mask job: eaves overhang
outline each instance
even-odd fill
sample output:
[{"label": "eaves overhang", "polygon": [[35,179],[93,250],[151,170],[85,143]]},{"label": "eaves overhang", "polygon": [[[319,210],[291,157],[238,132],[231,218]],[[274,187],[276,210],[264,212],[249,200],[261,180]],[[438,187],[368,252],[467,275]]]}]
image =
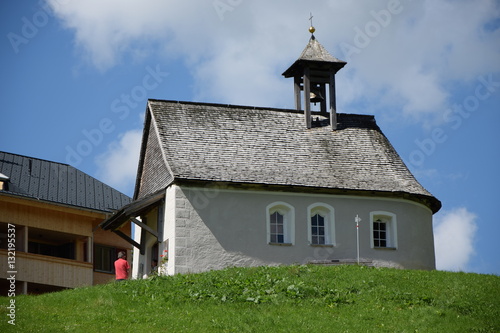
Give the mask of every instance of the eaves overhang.
[{"label": "eaves overhang", "polygon": [[126,223],[132,219],[145,213],[156,207],[164,198],[166,190],[162,189],[154,193],[139,200],[134,201],[124,206],[113,214],[112,216],[102,222],[99,226],[101,229],[106,230],[114,231],[120,228]]},{"label": "eaves overhang", "polygon": [[402,191],[389,191],[369,189],[364,190],[356,189],[335,188],[310,186],[258,183],[230,182],[224,181],[178,178],[173,182],[177,185],[203,187],[212,186],[221,189],[262,190],[284,192],[296,192],[318,194],[347,195],[356,196],[401,199],[412,201],[425,206],[434,214],[438,212],[442,206],[442,202],[433,196],[415,193],[411,193]]}]

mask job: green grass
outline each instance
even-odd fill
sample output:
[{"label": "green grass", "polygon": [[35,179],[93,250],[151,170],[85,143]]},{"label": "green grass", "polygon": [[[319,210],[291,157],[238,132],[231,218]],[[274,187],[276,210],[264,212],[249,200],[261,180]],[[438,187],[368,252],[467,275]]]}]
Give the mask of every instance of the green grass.
[{"label": "green grass", "polygon": [[354,266],[322,267],[315,266],[283,266],[279,267],[235,268],[199,274],[178,275],[90,287],[37,296],[16,296],[16,326],[9,325],[6,306],[8,298],[0,298],[1,332],[296,332],[500,332],[500,276],[432,271],[417,271],[373,268]]}]

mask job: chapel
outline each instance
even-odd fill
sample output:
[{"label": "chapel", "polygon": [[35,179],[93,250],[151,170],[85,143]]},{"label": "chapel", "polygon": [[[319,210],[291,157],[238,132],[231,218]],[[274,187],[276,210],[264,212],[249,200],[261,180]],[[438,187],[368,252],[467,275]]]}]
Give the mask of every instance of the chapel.
[{"label": "chapel", "polygon": [[[417,181],[375,121],[374,116],[337,111],[336,101],[335,76],[346,64],[329,53],[317,40],[311,27],[311,37],[301,55],[282,75],[293,80],[294,109],[286,109],[148,99],[133,203],[124,206],[112,216],[101,223],[101,228],[120,235],[134,246],[133,276],[140,279],[156,270],[161,274],[200,272],[232,266],[257,266],[261,265],[362,263],[367,265],[413,269],[435,269],[435,260],[432,218],[442,204]],[[128,237],[120,230],[132,223],[136,224],[134,237]]]}]

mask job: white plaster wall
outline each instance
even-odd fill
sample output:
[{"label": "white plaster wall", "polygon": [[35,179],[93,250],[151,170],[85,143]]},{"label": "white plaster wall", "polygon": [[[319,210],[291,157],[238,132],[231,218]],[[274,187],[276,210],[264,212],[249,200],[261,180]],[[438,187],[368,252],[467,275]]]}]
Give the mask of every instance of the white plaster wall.
[{"label": "white plaster wall", "polygon": [[[168,274],[206,271],[231,266],[247,266],[304,263],[314,260],[345,259],[356,259],[356,232],[354,217],[358,214],[362,220],[360,227],[360,257],[373,260],[377,265],[415,269],[435,269],[434,245],[432,229],[432,213],[428,208],[412,201],[397,199],[328,195],[299,194],[295,193],[194,188],[173,186],[167,190],[167,196],[165,214],[165,239],[169,238],[170,256],[168,267]],[[266,230],[266,207],[270,204],[278,201],[286,202],[295,208],[295,242],[293,246],[268,245]],[[308,245],[307,207],[318,202],[327,204],[335,208],[336,247],[316,247]],[[386,211],[397,215],[398,246],[396,250],[371,248],[369,219],[371,211]]]},{"label": "white plaster wall", "polygon": [[[252,266],[278,264],[283,262],[269,258],[260,258],[247,249],[266,246],[265,239],[260,239],[260,244],[254,243],[255,235],[246,236],[246,228],[252,229],[253,222],[247,221],[239,221],[239,213],[237,207],[225,206],[224,201],[233,196],[234,193],[215,192],[202,189],[192,189],[194,190],[176,188],[175,234],[175,273],[199,272],[233,266]],[[265,234],[265,224],[260,227]]]},{"label": "white plaster wall", "polygon": [[161,252],[166,249],[168,252],[169,261],[163,265],[164,267],[163,273],[165,274],[172,275],[178,273],[176,270],[176,263],[180,263],[176,258],[177,251],[176,250],[176,213],[176,194],[178,187],[174,185],[167,188],[165,196],[164,223],[163,238],[159,247]]},{"label": "white plaster wall", "polygon": [[[140,254],[140,249],[134,248],[132,267],[132,278],[135,279],[147,278],[151,273],[151,264],[153,256],[151,249],[156,242],[157,241],[156,237],[152,235],[148,232],[137,225],[134,225],[134,233],[133,238],[136,242],[140,243],[142,238],[142,234],[145,233],[145,246],[146,250],[144,254]],[[151,228],[156,231],[157,221],[157,209],[154,209],[145,216],[141,217],[135,217],[139,220],[146,223]]]},{"label": "white plaster wall", "polygon": [[[140,253],[139,249],[134,247],[133,251],[132,272],[132,276],[131,274],[132,279],[138,279],[142,278],[142,275],[141,264],[143,265],[144,264],[144,260],[143,256],[140,255]],[[142,229],[138,226],[134,226],[134,233],[132,238],[137,242],[140,242]]]}]

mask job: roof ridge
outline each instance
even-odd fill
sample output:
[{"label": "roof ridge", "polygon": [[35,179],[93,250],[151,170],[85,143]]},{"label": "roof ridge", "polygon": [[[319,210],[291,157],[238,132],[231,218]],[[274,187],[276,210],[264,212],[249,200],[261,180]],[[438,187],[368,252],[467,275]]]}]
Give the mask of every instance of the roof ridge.
[{"label": "roof ridge", "polygon": [[0,151],[0,153],[8,154],[17,156],[29,159],[32,159],[46,162],[63,165],[72,167],[76,169],[77,168],[67,163],[65,163],[54,161],[49,160],[36,157],[29,156],[15,153],[12,153],[4,151]]},{"label": "roof ridge", "polygon": [[[289,108],[266,107],[256,106],[251,106],[239,105],[220,103],[200,102],[182,101],[174,100],[152,99],[148,99],[148,101],[168,103],[172,103],[189,105],[204,106],[209,106],[231,108],[248,109],[268,111],[286,112],[290,113],[299,114],[303,114],[305,110],[300,110]],[[341,112],[336,115],[353,116],[358,116],[370,118],[375,118],[375,115],[364,114],[354,113],[349,113]],[[325,115],[313,110],[312,116],[321,115]]]},{"label": "roof ridge", "polygon": [[303,111],[289,108],[265,107],[256,106],[240,105],[224,103],[201,102],[183,101],[170,100],[156,99],[150,99],[148,101],[173,103],[191,105],[204,106],[227,107],[234,108],[249,109],[262,110],[289,111],[295,113],[303,113]]}]

